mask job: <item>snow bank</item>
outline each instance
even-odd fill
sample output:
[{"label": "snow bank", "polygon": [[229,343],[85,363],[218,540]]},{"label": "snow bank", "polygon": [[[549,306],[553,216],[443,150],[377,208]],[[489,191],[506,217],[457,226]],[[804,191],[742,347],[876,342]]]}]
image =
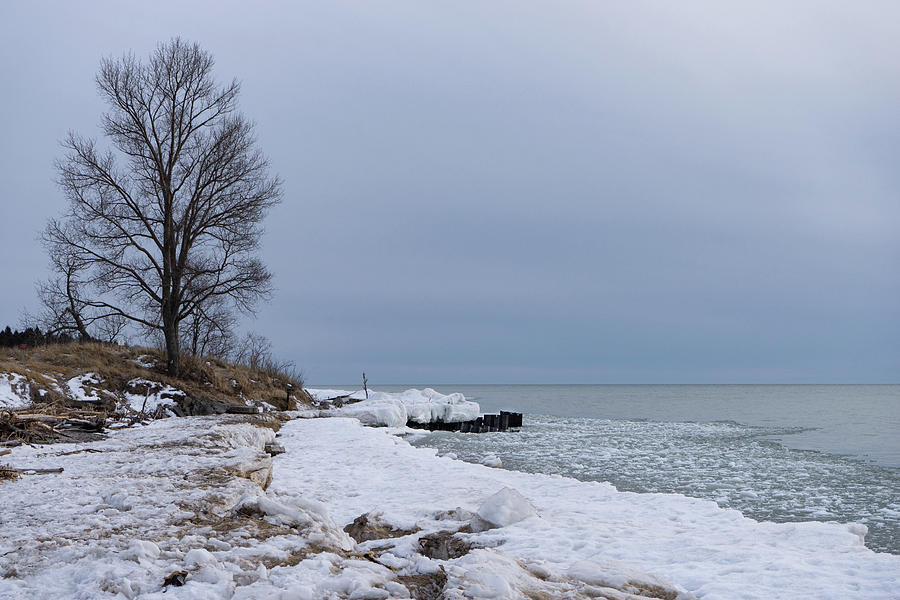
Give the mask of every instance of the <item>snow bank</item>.
[{"label": "snow bank", "polygon": [[347,397],[343,406],[327,410],[327,416],[337,416],[352,417],[369,426],[403,427],[410,421],[422,424],[437,422],[451,423],[473,420],[479,416],[480,408],[477,403],[469,401],[460,393],[445,395],[429,388],[423,390],[411,389],[398,393],[380,392],[370,389],[367,400],[363,390],[354,392],[330,389],[315,389],[307,390],[316,401],[322,402],[339,397]]},{"label": "snow bank", "polygon": [[[272,459],[262,449],[275,438],[271,429],[243,424],[222,424],[223,418],[198,417],[157,421],[148,426],[118,431],[102,442],[17,447],[3,460],[17,467],[49,468],[64,467],[64,472],[45,475],[24,475],[16,481],[0,482],[0,494],[3,498],[3,518],[0,522],[0,598],[231,598],[236,587],[248,585],[262,576],[258,569],[261,562],[284,560],[316,541],[321,548],[341,550],[330,541],[346,542],[346,535],[303,504],[291,505],[289,498],[264,507],[273,513],[278,506],[287,515],[313,515],[274,525],[265,521],[267,514],[234,515],[236,506],[252,506],[252,498],[266,493],[246,473]],[[166,578],[181,570],[187,575],[183,587],[165,586]]]},{"label": "snow bank", "polygon": [[11,409],[15,409],[25,407],[31,405],[30,392],[30,386],[27,380],[24,376],[13,373],[0,373],[0,408]]},{"label": "snow bank", "polygon": [[[67,381],[66,385],[72,398],[77,401],[97,401],[101,400],[97,394],[97,387],[102,381],[97,373],[87,373],[72,378]],[[91,387],[86,389],[86,385]]]},{"label": "snow bank", "polygon": [[130,409],[136,412],[144,411],[145,414],[153,414],[161,407],[170,416],[176,414],[170,410],[177,404],[176,398],[184,398],[185,392],[169,385],[140,378],[136,378],[129,381],[126,385],[125,400]]}]

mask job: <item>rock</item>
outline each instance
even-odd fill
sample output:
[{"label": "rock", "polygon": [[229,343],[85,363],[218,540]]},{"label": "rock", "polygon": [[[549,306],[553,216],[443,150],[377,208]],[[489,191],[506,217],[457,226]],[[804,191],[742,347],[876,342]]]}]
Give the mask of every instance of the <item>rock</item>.
[{"label": "rock", "polygon": [[225,412],[229,414],[259,414],[259,408],[255,406],[239,405],[230,405],[226,408]]},{"label": "rock", "polygon": [[178,416],[198,416],[218,414],[224,414],[227,410],[229,405],[221,401],[200,397],[186,397],[179,398],[178,403],[173,410]]},{"label": "rock", "polygon": [[351,523],[344,527],[344,531],[358,543],[367,541],[401,537],[415,533],[415,531],[399,529],[394,527],[383,520],[380,512],[370,512],[359,516]]},{"label": "rock", "polygon": [[474,547],[450,531],[440,531],[422,537],[419,541],[422,554],[430,558],[438,560],[449,560],[461,557],[468,553]]},{"label": "rock", "polygon": [[274,456],[285,453],[285,448],[280,444],[276,442],[270,442],[265,445],[265,450],[270,456]]},{"label": "rock", "polygon": [[185,571],[176,571],[167,576],[163,581],[163,586],[172,586],[179,587],[185,584],[188,573]]}]

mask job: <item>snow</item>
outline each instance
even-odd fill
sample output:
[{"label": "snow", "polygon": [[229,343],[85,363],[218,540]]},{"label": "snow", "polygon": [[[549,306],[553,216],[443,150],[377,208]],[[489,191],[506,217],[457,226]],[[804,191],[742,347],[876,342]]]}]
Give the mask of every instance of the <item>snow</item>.
[{"label": "snow", "polygon": [[437,422],[447,423],[474,420],[479,416],[480,408],[477,403],[469,401],[460,393],[444,395],[429,387],[422,390],[411,389],[398,393],[381,392],[369,389],[367,400],[364,389],[355,392],[331,389],[313,389],[307,390],[316,402],[322,402],[339,397],[346,397],[354,401],[341,407],[327,410],[326,415],[352,417],[369,426],[403,427],[410,421],[422,424]]},{"label": "snow", "polygon": [[140,378],[136,378],[129,381],[126,385],[125,399],[129,408],[136,412],[142,412],[152,415],[161,407],[170,415],[174,414],[169,409],[176,405],[175,397],[185,397],[185,392],[174,387],[157,382]]},{"label": "snow", "polygon": [[101,382],[100,376],[95,373],[87,373],[72,378],[67,381],[66,385],[72,398],[77,401],[99,401],[100,399],[97,393],[97,389],[86,390],[85,385],[98,386]]},{"label": "snow", "polygon": [[30,392],[30,386],[27,380],[24,376],[13,373],[0,373],[0,408],[5,409],[15,409],[25,407],[31,405]]},{"label": "snow", "polygon": [[[555,578],[570,577],[586,585],[612,584],[611,573],[620,569],[623,577],[638,583],[664,580],[706,600],[762,599],[775,598],[798,600],[897,599],[900,556],[873,552],[860,543],[861,526],[813,522],[778,524],[747,519],[738,512],[719,508],[714,502],[672,494],[643,494],[619,492],[611,485],[547,475],[500,470],[437,456],[435,450],[413,447],[382,429],[362,428],[356,421],[344,419],[313,419],[288,422],[282,430],[281,441],[288,452],[275,458],[275,473],[271,489],[278,493],[302,493],[328,505],[330,515],[341,526],[363,513],[380,509],[383,519],[399,528],[445,526],[441,513],[472,514],[503,488],[515,489],[540,514],[506,526],[468,535],[469,541],[485,547],[453,562],[469,574],[455,578],[448,573],[448,583],[474,581],[477,564],[490,564],[479,583],[484,593],[503,593],[503,586],[486,575],[499,573],[508,582],[524,576],[510,564],[537,565]],[[398,544],[396,564],[409,568],[407,551]],[[524,582],[513,584],[520,594]]]},{"label": "snow", "polygon": [[[252,518],[233,523],[234,529],[215,530],[238,499],[249,493],[262,493],[258,484],[236,473],[250,474],[271,465],[271,459],[261,449],[275,437],[270,429],[241,424],[221,425],[222,420],[199,417],[190,419],[164,419],[148,426],[118,431],[99,443],[16,447],[4,460],[15,467],[50,468],[63,466],[63,473],[46,475],[23,475],[19,480],[0,482],[0,492],[4,501],[3,518],[0,524],[0,598],[110,598],[229,597],[236,577],[246,573],[212,549],[224,543],[239,548],[252,527]],[[201,566],[195,573],[197,581],[183,588],[186,594],[161,596],[163,579],[175,571]],[[305,541],[270,540],[264,550],[304,546]],[[207,565],[208,556],[193,550],[209,551],[216,559],[216,566]]]},{"label": "snow", "polygon": [[[770,523],[754,521],[707,501],[671,494],[623,493],[608,484],[503,470],[455,460],[391,435],[397,430],[366,428],[353,418],[297,419],[283,424],[277,439],[287,452],[272,458],[262,450],[276,437],[270,428],[252,426],[225,415],[162,420],[112,433],[108,439],[89,443],[16,447],[4,460],[20,468],[64,468],[64,472],[0,482],[5,507],[0,525],[0,598],[289,599],[410,598],[407,577],[446,576],[445,600],[549,598],[636,600],[649,590],[659,597],[689,599],[882,600],[897,597],[900,556],[875,553],[861,545],[862,526],[827,523]],[[368,512],[398,532],[399,536],[356,543],[342,528]],[[438,536],[462,549],[452,558],[433,558],[423,550],[425,536]],[[176,572],[187,573],[182,587],[163,585]]]},{"label": "snow", "polygon": [[137,365],[143,368],[148,369],[152,369],[156,367],[157,361],[153,356],[147,355],[141,355],[136,358],[132,362]]}]

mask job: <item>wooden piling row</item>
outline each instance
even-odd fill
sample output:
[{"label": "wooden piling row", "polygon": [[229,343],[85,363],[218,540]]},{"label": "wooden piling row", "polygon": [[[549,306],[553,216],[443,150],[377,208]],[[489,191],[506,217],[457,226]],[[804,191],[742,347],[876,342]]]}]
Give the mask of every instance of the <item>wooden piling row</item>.
[{"label": "wooden piling row", "polygon": [[522,427],[523,419],[522,413],[502,411],[498,414],[486,414],[470,421],[446,423],[442,422],[418,423],[411,421],[407,423],[407,427],[437,431],[454,431],[462,433],[475,433],[504,432],[511,429],[515,430]]}]

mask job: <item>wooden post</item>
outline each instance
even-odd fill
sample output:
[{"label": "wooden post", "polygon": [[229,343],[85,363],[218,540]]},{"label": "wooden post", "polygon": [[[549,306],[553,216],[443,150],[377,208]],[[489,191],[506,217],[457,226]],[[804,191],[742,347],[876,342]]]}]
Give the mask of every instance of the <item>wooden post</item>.
[{"label": "wooden post", "polygon": [[25,362],[27,345],[23,343],[23,344],[20,345],[21,355],[21,362]]},{"label": "wooden post", "polygon": [[366,399],[368,399],[367,380],[365,372],[363,372],[362,377],[363,375],[363,380],[364,388]]}]

